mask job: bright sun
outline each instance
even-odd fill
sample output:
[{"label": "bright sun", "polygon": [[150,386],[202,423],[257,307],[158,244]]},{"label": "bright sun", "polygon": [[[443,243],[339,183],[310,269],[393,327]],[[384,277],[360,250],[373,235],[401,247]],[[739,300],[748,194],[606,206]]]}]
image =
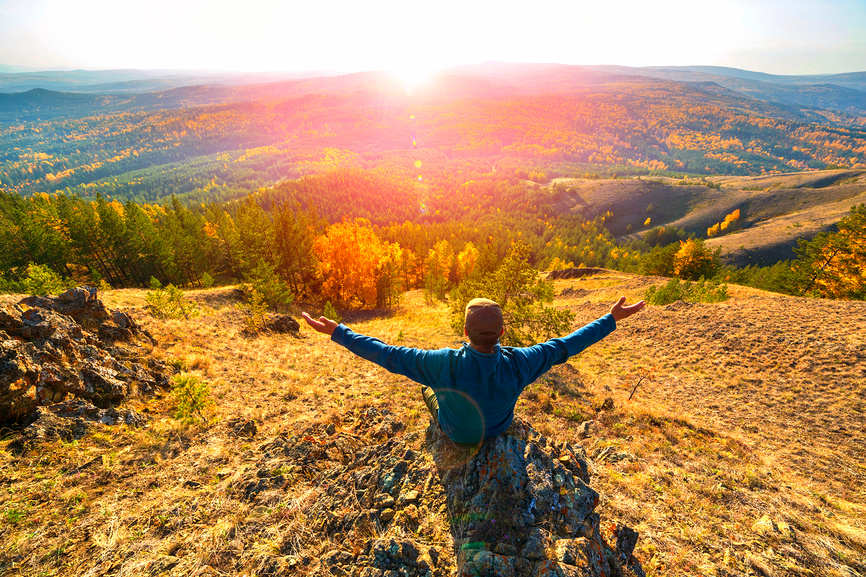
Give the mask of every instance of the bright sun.
[{"label": "bright sun", "polygon": [[440,70],[438,66],[432,63],[416,62],[395,64],[391,68],[391,72],[403,81],[409,87],[415,87],[429,82]]}]

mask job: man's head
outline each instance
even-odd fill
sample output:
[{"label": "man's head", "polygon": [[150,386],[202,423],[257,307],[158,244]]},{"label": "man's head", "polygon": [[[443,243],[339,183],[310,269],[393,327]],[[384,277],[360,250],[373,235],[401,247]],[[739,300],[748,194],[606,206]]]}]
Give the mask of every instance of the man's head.
[{"label": "man's head", "polygon": [[504,322],[502,310],[496,302],[481,298],[475,298],[468,303],[465,310],[465,321],[464,330],[471,343],[480,347],[489,348],[495,344],[504,331]]}]

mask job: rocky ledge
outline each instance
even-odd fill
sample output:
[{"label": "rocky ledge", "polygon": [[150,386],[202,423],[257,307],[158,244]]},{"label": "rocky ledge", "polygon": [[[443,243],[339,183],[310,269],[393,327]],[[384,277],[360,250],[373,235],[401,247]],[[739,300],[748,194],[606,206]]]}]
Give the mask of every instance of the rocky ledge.
[{"label": "rocky ledge", "polygon": [[259,568],[262,575],[279,575],[296,571],[315,576],[338,575],[354,577],[444,577],[454,575],[483,577],[644,576],[640,563],[632,555],[638,535],[628,527],[607,524],[604,537],[600,515],[596,512],[599,496],[589,485],[589,464],[583,449],[566,443],[552,443],[519,419],[504,433],[467,452],[454,446],[437,427],[428,427],[426,439],[414,438],[385,410],[370,409],[358,415],[345,414],[347,421],[354,418],[356,426],[338,430],[332,425],[316,426],[295,435],[279,436],[260,445],[258,464],[236,474],[230,482],[239,497],[266,508],[278,504],[288,489],[302,480],[316,488],[316,497],[304,512],[312,542],[320,543],[312,556],[306,547],[298,547],[298,535],[286,540],[279,553]]},{"label": "rocky ledge", "polygon": [[0,304],[0,422],[32,421],[48,414],[36,415],[37,408],[72,399],[84,399],[93,410],[77,405],[78,413],[92,415],[95,409],[107,409],[131,396],[168,387],[170,371],[167,366],[149,357],[144,346],[153,342],[153,338],[126,313],[108,310],[99,299],[95,288],[79,287],[67,291],[56,297],[28,297],[13,305]]}]

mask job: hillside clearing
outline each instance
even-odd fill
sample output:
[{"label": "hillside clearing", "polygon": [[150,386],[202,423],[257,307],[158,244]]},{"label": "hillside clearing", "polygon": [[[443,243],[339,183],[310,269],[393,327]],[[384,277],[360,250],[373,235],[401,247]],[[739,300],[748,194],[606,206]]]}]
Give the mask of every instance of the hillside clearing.
[{"label": "hillside clearing", "polygon": [[[854,575],[866,573],[866,469],[864,423],[866,384],[866,303],[800,299],[731,286],[732,299],[719,305],[678,303],[648,309],[624,322],[611,336],[528,387],[516,412],[546,436],[583,445],[596,464],[592,486],[602,494],[602,518],[630,525],[640,532],[637,555],[649,575]],[[143,310],[145,291],[117,290],[102,295],[107,307],[129,309],[158,339],[152,354],[209,381],[216,406],[209,426],[184,426],[172,418],[174,403],[169,393],[130,403],[152,420],[146,429],[104,427],[79,441],[53,443],[23,454],[11,450],[8,437],[0,454],[3,522],[0,573],[14,575],[129,575],[143,572],[185,575],[264,574],[269,559],[284,559],[291,574],[314,574],[317,559],[336,544],[318,540],[302,514],[319,493],[310,475],[296,473],[266,508],[241,499],[236,489],[239,476],[266,466],[260,450],[272,438],[332,427],[339,431],[356,431],[364,408],[388,409],[406,427],[401,433],[422,449],[427,419],[416,385],[357,358],[307,329],[301,339],[270,335],[246,339],[229,289],[189,292],[203,307],[204,315],[187,321],[156,321]],[[459,345],[460,339],[449,330],[446,304],[425,305],[421,293],[412,292],[394,310],[344,316],[354,329],[395,344],[427,348]],[[574,309],[578,326],[599,317],[621,293],[636,301],[658,279],[608,272],[590,277],[556,282],[557,306]],[[439,544],[448,544],[447,518],[430,518]],[[577,427],[591,418],[590,437],[580,440]],[[239,425],[254,421],[254,436],[238,435]],[[383,537],[403,529],[383,527]],[[626,400],[642,375],[632,400]]]}]

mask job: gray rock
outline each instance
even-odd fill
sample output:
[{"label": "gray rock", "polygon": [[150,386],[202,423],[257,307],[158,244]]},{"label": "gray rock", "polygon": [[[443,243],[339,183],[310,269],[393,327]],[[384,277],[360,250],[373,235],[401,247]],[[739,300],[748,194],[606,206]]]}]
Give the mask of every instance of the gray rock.
[{"label": "gray rock", "polygon": [[46,407],[39,407],[27,418],[27,424],[14,444],[19,449],[39,441],[59,438],[65,441],[81,439],[97,424],[112,426],[123,424],[136,427],[146,425],[147,418],[133,410],[116,408],[100,409],[84,400],[72,399]]},{"label": "gray rock", "polygon": [[584,421],[579,425],[577,430],[577,434],[579,438],[587,438],[591,436],[592,432],[592,426],[594,423],[593,419],[592,420]]},{"label": "gray rock", "polygon": [[128,341],[134,348],[140,344],[135,339],[154,339],[125,313],[109,311],[96,297],[95,288],[71,289],[57,297],[29,297],[14,305],[0,305],[0,421],[20,421],[40,406],[45,406],[70,398],[86,399],[98,407],[106,408],[134,394],[151,392],[158,388],[168,388],[168,366],[144,356],[135,349],[117,345],[117,341]]},{"label": "gray rock", "polygon": [[[444,577],[463,575],[498,577],[643,575],[640,566],[631,554],[635,535],[622,529],[615,549],[600,536],[599,494],[587,485],[589,465],[582,449],[565,443],[552,443],[519,419],[503,434],[469,450],[456,446],[435,427],[429,428],[423,451],[403,434],[376,443],[373,433],[393,417],[382,411],[366,410],[343,416],[342,422],[358,421],[355,429],[342,429],[328,436],[318,424],[290,438],[279,437],[262,445],[264,471],[273,471],[279,461],[290,467],[303,467],[308,474],[319,471],[312,483],[322,489],[305,514],[314,534],[335,543],[354,543],[360,547],[352,562],[338,566],[348,574],[381,577],[386,575]],[[247,498],[264,504],[276,488],[271,477],[255,477],[254,470],[239,476],[238,489],[265,487]],[[441,524],[420,522],[430,518],[446,520],[455,547],[440,548],[427,545],[442,540]],[[351,457],[336,460],[334,447]],[[328,574],[324,563],[316,574]]]}]

